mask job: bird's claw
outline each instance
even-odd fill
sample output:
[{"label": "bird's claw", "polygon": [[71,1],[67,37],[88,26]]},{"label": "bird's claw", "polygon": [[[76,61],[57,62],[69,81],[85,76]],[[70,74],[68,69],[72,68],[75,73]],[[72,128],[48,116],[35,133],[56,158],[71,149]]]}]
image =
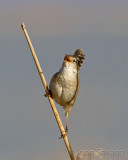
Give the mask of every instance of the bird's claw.
[{"label": "bird's claw", "polygon": [[49,97],[48,96],[52,97],[52,95],[51,90],[47,89],[45,94],[44,95],[45,97]]},{"label": "bird's claw", "polygon": [[66,125],[65,131],[67,134],[68,130],[68,126]]},{"label": "bird's claw", "polygon": [[67,130],[65,129],[63,133],[62,133],[60,138],[59,136],[59,139],[64,138],[66,135],[67,137]]}]

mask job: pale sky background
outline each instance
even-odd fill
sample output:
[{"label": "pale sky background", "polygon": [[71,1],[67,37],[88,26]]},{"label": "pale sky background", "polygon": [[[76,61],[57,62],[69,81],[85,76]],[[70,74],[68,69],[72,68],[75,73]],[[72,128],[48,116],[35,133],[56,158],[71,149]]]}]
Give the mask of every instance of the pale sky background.
[{"label": "pale sky background", "polygon": [[[81,84],[80,91],[75,104],[69,115],[69,131],[68,136],[75,153],[80,150],[97,150],[97,148],[101,148],[105,150],[123,150],[124,154],[121,157],[111,156],[104,157],[105,160],[126,160],[128,155],[128,1],[126,0],[71,0],[35,0],[24,0],[20,1],[16,0],[5,0],[0,2],[0,92],[0,160],[48,160],[52,159],[61,160],[69,159],[63,140],[59,140],[60,133],[48,101],[44,96],[45,93],[39,77],[27,43],[20,25],[24,22],[36,52],[48,84],[53,74],[59,70],[62,64],[63,60],[65,54],[72,54],[77,48],[81,48],[86,55],[86,59],[80,71],[80,80]],[[58,110],[65,127],[65,122],[64,111],[57,105]]]}]

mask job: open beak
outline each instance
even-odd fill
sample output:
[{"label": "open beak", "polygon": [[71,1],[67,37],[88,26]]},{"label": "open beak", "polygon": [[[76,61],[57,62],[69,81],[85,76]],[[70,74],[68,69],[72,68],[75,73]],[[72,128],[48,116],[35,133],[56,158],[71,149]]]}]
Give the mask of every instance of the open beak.
[{"label": "open beak", "polygon": [[66,56],[64,61],[72,62],[69,56]]}]

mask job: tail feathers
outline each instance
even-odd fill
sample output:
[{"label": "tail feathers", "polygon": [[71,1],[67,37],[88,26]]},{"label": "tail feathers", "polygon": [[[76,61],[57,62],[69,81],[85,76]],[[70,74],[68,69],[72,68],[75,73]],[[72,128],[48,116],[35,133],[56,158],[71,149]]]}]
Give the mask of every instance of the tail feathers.
[{"label": "tail feathers", "polygon": [[85,56],[82,50],[81,49],[77,49],[74,53],[74,57],[76,58],[78,65],[78,70],[79,70],[85,58]]}]

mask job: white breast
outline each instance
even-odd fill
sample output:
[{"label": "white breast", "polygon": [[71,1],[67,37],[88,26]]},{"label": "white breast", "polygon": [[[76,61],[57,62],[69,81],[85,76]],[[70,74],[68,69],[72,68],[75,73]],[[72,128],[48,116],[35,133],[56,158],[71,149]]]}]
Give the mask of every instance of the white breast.
[{"label": "white breast", "polygon": [[62,106],[66,106],[69,101],[71,100],[75,93],[77,85],[77,70],[71,65],[67,63],[66,64],[64,63],[62,67],[58,73],[57,72],[56,76],[54,75],[50,83],[50,87],[53,97],[57,103],[61,105]]}]

